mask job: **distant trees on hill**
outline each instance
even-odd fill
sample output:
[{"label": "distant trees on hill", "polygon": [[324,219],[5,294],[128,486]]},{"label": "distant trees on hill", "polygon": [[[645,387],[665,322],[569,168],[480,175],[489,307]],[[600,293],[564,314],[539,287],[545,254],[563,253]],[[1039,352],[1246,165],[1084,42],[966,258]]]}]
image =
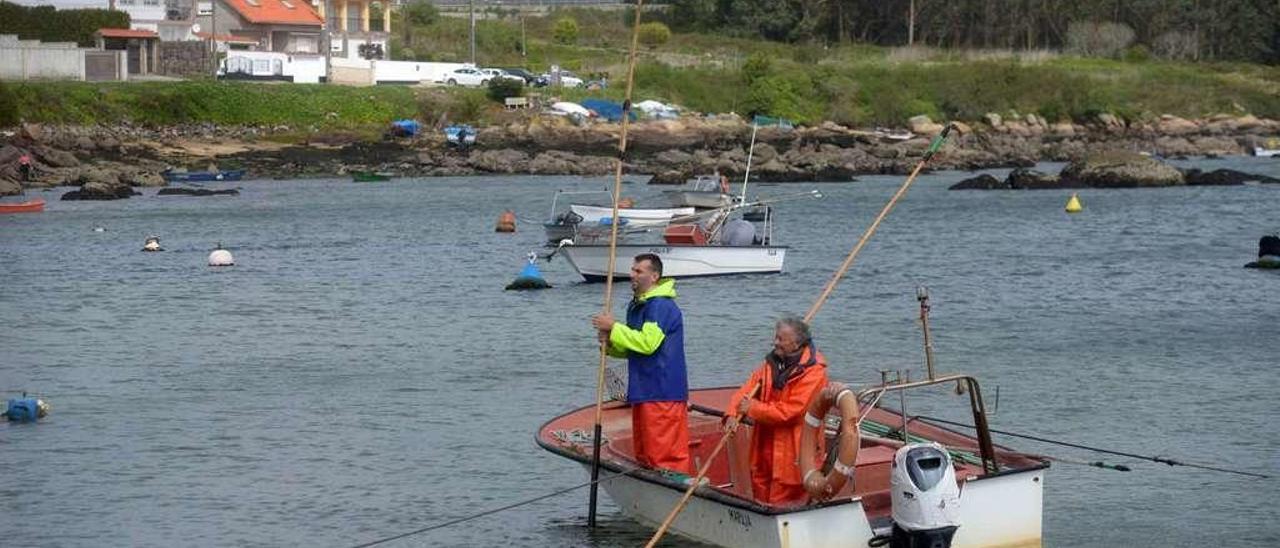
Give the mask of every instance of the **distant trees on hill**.
[{"label": "distant trees on hill", "polygon": [[[1081,23],[1122,25],[1133,32],[1132,42],[1158,55],[1166,54],[1178,58],[1231,59],[1280,63],[1280,2],[1271,0],[670,0],[666,20],[675,30],[723,32],[790,42],[807,41],[830,42],[851,40],[881,45],[906,45],[910,37],[918,44],[947,48],[1057,49],[1072,45],[1071,25]],[[1124,32],[1118,27],[1108,27],[1107,33]],[[910,19],[914,18],[914,34],[908,31]]]}]

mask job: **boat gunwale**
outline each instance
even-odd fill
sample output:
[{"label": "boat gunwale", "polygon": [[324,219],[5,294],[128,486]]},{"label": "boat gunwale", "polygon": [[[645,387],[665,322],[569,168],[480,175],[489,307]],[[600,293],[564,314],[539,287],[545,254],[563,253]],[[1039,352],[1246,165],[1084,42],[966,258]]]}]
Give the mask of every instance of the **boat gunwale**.
[{"label": "boat gunwale", "polygon": [[[649,244],[635,243],[620,244],[613,246],[619,249],[626,247],[637,248],[643,247],[647,248],[658,247],[685,248],[717,248],[738,249],[742,248],[759,249],[790,249],[790,245],[731,245],[709,244],[705,245],[689,244],[680,244],[658,243]],[[604,248],[611,247],[607,244],[574,244],[572,245],[566,245],[564,249],[575,248]]]},{"label": "boat gunwale", "polygon": [[[799,513],[860,502],[863,497],[857,496],[794,507],[770,507],[711,488],[695,489],[694,496],[766,516],[777,516]],[[614,460],[601,458],[600,466],[610,471],[681,492],[685,491],[688,486],[647,468],[636,468],[629,470]],[[552,423],[574,414],[595,408],[589,405],[578,408],[554,417],[541,424],[534,436],[537,445],[554,454],[585,464],[591,464],[591,456],[576,452],[543,439],[542,434]],[[1018,468],[1012,468],[965,479],[965,484],[1050,469],[1051,463],[1040,459],[1040,464]],[[970,436],[933,423],[927,423],[932,427],[964,437]],[[733,390],[736,385],[695,389],[690,391]],[[996,446],[1008,452],[1022,454],[1006,447]],[[622,406],[631,406],[622,402]],[[927,422],[923,418],[918,421]]]}]

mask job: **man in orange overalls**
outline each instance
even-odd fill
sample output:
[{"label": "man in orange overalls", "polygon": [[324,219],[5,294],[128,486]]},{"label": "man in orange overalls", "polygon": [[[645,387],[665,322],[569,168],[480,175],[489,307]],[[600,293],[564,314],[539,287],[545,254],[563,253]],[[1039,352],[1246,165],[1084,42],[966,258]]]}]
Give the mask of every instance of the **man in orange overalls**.
[{"label": "man in orange overalls", "polygon": [[[808,326],[799,318],[785,317],[776,323],[773,351],[730,400],[728,410],[734,415],[725,423],[726,432],[736,432],[740,415],[754,420],[750,456],[753,496],[756,501],[766,504],[780,506],[804,503],[808,496],[804,488],[798,460],[805,413],[811,398],[827,384],[827,365],[824,357],[813,345]],[[820,446],[814,455],[822,455]]]}]

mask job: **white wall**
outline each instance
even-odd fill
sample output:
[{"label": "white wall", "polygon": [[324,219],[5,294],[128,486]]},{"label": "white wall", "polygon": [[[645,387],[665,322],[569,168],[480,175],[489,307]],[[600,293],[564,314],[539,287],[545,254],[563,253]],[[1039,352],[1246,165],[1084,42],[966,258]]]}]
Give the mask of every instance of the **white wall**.
[{"label": "white wall", "polygon": [[18,40],[10,35],[0,37],[0,79],[10,79],[14,80],[37,79],[85,80],[85,67],[84,50],[78,48],[73,44],[61,43],[45,44],[35,41]]},{"label": "white wall", "polygon": [[448,63],[397,61],[375,61],[373,64],[375,81],[379,83],[388,82],[413,82],[426,83],[435,82],[443,78],[443,75],[457,68],[461,68],[466,65],[459,63]]}]

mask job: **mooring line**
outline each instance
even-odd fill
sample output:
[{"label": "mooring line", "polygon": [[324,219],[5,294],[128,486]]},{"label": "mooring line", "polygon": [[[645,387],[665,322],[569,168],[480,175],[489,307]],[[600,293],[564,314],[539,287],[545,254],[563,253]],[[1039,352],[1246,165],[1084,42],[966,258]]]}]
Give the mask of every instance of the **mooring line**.
[{"label": "mooring line", "polygon": [[[1267,475],[1187,462],[1156,456],[1149,456],[1105,449],[1045,438],[1037,436],[993,429],[988,429],[994,433],[1068,447],[1076,448],[1095,452],[1145,460],[1165,464],[1171,466],[1183,466],[1213,471],[1267,479],[1271,477]],[[971,425],[927,416],[917,416],[916,418],[921,420],[969,428],[975,428]],[[1092,463],[1088,464],[1092,466],[1098,465]]]},{"label": "mooring line", "polygon": [[448,527],[543,500],[568,493],[573,491],[609,480],[635,471],[639,468],[633,467],[590,481],[497,508],[487,510],[434,525],[405,533],[353,546],[352,548],[365,548],[382,544],[407,537]]}]

